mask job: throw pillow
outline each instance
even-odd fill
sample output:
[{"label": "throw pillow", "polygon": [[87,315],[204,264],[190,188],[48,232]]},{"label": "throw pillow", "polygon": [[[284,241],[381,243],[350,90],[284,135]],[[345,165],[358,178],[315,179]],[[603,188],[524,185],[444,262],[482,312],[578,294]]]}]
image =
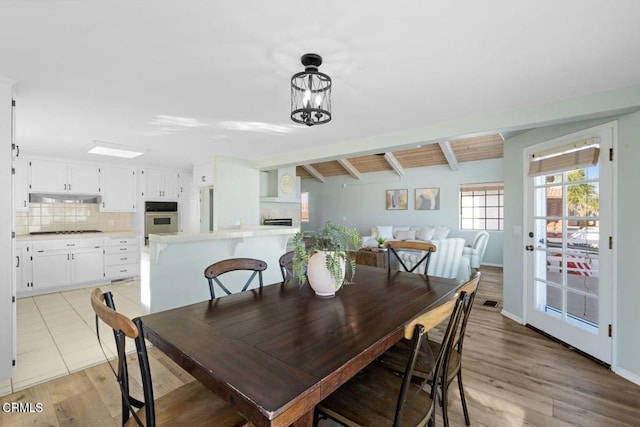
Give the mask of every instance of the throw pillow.
[{"label": "throw pillow", "polygon": [[401,230],[396,233],[396,239],[399,240],[415,240],[416,238],[416,231],[414,230]]},{"label": "throw pillow", "polygon": [[449,228],[443,226],[439,226],[435,228],[432,240],[441,240],[445,239],[448,235],[450,231]]},{"label": "throw pillow", "polygon": [[398,238],[398,233],[401,232],[407,231],[411,228],[407,226],[408,227],[393,227],[393,235],[395,239],[401,240],[403,239]]},{"label": "throw pillow", "polygon": [[418,240],[427,241],[433,240],[433,236],[435,231],[435,229],[431,227],[425,226],[426,227],[422,227],[416,232],[416,237]]},{"label": "throw pillow", "polygon": [[382,237],[386,240],[393,240],[393,230],[392,226],[377,226],[378,234],[377,232],[377,237]]}]

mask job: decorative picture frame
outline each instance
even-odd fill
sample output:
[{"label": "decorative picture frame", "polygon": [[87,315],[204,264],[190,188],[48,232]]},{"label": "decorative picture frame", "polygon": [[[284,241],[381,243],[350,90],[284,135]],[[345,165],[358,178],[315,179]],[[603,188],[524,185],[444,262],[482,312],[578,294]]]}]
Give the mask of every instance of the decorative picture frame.
[{"label": "decorative picture frame", "polygon": [[415,210],[440,210],[440,187],[431,187],[429,188],[419,188],[415,189],[415,198],[414,203]]},{"label": "decorative picture frame", "polygon": [[408,210],[408,189],[391,189],[386,191],[386,210]]}]

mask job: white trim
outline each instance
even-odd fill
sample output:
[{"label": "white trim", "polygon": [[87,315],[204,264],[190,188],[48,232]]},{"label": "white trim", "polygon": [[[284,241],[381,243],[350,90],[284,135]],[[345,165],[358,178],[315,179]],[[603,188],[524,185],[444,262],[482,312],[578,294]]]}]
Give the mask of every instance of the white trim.
[{"label": "white trim", "polygon": [[519,317],[503,309],[500,314],[507,318],[520,324],[523,325],[525,324],[522,318]]},{"label": "white trim", "polygon": [[612,365],[612,371],[619,376],[627,380],[636,384],[636,385],[640,385],[640,376],[625,369],[621,368],[614,369]]},{"label": "white trim", "polygon": [[[614,372],[617,367],[618,357],[617,345],[618,341],[616,332],[618,327],[616,320],[618,319],[617,314],[617,296],[618,270],[615,264],[618,258],[618,238],[619,234],[617,217],[618,218],[618,161],[619,152],[618,147],[618,120],[609,123],[612,129],[612,148],[614,154],[612,168],[612,216],[611,231],[613,236],[612,257],[611,278],[612,282],[611,311],[612,322],[613,326],[611,367]],[[635,383],[640,385],[640,380]]]}]

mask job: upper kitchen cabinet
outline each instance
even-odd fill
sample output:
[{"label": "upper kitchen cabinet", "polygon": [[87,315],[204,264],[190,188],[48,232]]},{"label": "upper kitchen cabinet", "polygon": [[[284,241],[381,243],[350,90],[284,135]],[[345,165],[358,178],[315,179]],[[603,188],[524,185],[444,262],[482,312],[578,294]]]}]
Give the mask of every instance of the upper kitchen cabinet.
[{"label": "upper kitchen cabinet", "polygon": [[143,198],[147,200],[159,200],[166,199],[177,200],[178,196],[179,176],[177,172],[173,171],[153,169],[145,169],[141,171],[144,185],[142,193]]},{"label": "upper kitchen cabinet", "polygon": [[29,169],[28,160],[20,157],[15,157],[13,160],[13,168],[14,172],[12,185],[13,187],[14,207],[16,211],[29,211]]},{"label": "upper kitchen cabinet", "polygon": [[69,163],[61,161],[31,159],[29,163],[29,192],[53,193],[100,194],[99,177],[100,174],[98,166],[94,165]]},{"label": "upper kitchen cabinet", "polygon": [[102,202],[99,209],[103,212],[135,212],[136,209],[135,204],[136,184],[135,169],[126,167],[107,166],[101,168],[100,179],[100,185],[102,192]]}]

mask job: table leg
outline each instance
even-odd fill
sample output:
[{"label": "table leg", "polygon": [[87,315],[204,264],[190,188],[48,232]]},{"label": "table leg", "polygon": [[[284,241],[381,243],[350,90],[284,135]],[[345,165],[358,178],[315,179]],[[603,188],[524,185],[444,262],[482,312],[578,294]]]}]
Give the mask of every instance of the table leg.
[{"label": "table leg", "polygon": [[313,409],[308,412],[304,414],[294,422],[291,426],[292,427],[309,427],[313,426],[314,415],[314,411]]}]

